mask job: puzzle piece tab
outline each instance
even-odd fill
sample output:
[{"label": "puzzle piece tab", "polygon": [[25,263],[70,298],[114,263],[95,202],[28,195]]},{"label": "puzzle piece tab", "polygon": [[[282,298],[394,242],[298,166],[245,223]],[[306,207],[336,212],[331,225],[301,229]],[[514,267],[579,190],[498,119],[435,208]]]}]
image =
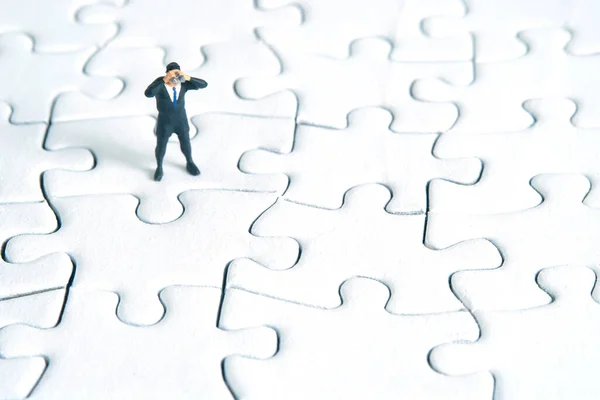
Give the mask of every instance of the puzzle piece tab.
[{"label": "puzzle piece tab", "polygon": [[94,159],[91,153],[84,149],[71,149],[53,152],[45,150],[43,146],[47,128],[47,124],[37,124],[15,125],[9,122],[11,110],[7,104],[0,103],[0,149],[2,149],[2,157],[0,157],[0,203],[33,202],[45,201],[40,184],[41,175],[44,171],[55,168],[61,168],[75,170],[86,170],[92,168],[94,164]]},{"label": "puzzle piece tab", "polygon": [[342,282],[353,276],[369,277],[381,281],[390,288],[392,295],[387,307],[390,312],[405,314],[437,313],[464,309],[463,305],[455,298],[448,284],[449,278],[456,270],[495,268],[501,264],[501,258],[496,248],[485,240],[465,242],[454,247],[438,251],[424,247],[422,242],[425,226],[425,215],[395,215],[385,212],[383,208],[391,197],[388,189],[379,185],[355,187],[346,193],[344,205],[340,210],[328,210],[311,207],[280,200],[262,215],[252,226],[252,233],[262,237],[284,236],[294,238],[299,242],[302,252],[297,264],[293,268],[282,271],[272,271],[246,259],[236,260],[229,266],[226,285],[299,303],[331,308],[340,303],[338,289]]},{"label": "puzzle piece tab", "polygon": [[[47,256],[21,264],[8,263],[0,257],[0,308],[7,304],[4,299],[19,298],[25,298],[29,295],[56,289],[64,288],[70,280],[73,270],[73,264],[67,255],[58,253],[50,250]],[[30,233],[47,234],[56,230],[58,224],[55,216],[48,204],[44,202],[38,203],[0,204],[0,247],[10,237]],[[14,321],[13,317],[19,316],[5,308],[4,313],[0,312],[0,321],[7,315],[11,315],[10,321]],[[29,310],[22,308],[27,313],[41,311],[45,307],[41,307],[37,310]],[[55,312],[60,312],[60,306]],[[0,327],[4,325],[0,322]],[[11,306],[13,310],[17,309]]]},{"label": "puzzle piece tab", "polygon": [[402,63],[389,61],[391,45],[380,39],[371,38],[358,40],[352,43],[350,57],[346,59],[335,59],[271,43],[282,64],[282,71],[279,75],[269,78],[242,78],[236,84],[237,93],[245,98],[260,99],[282,90],[292,90],[298,98],[298,122],[341,129],[346,126],[347,114],[358,107],[379,106],[390,110],[395,117],[391,129],[396,131],[413,132],[436,132],[448,130],[455,122],[458,115],[455,106],[451,104],[426,103],[415,100],[411,94],[411,86],[416,79],[437,78],[458,85],[467,85],[473,80],[472,64],[468,62],[440,62],[434,63],[420,62]]},{"label": "puzzle piece tab", "polygon": [[426,187],[429,181],[435,179],[447,179],[469,185],[477,181],[481,168],[481,162],[474,158],[467,159],[443,160],[435,158],[432,154],[432,148],[439,134],[409,133],[398,133],[389,130],[392,117],[389,111],[377,108],[367,108],[353,111],[348,117],[348,126],[341,130],[305,125],[297,126],[293,150],[286,154],[275,154],[261,149],[246,153],[240,161],[240,170],[253,173],[268,173],[283,172],[289,176],[290,183],[284,198],[298,202],[333,209],[341,206],[344,193],[353,186],[368,183],[380,183],[390,188],[394,197],[386,209],[390,212],[424,212],[426,208]]},{"label": "puzzle piece tab", "polygon": [[450,101],[454,102],[459,108],[460,117],[452,128],[453,131],[472,133],[505,132],[527,129],[534,121],[532,117],[521,105],[528,99],[545,98],[571,98],[577,105],[577,113],[573,119],[575,125],[583,128],[600,126],[600,117],[597,111],[600,107],[600,82],[591,78],[600,67],[600,54],[578,57],[567,54],[564,50],[565,45],[571,40],[571,35],[563,29],[542,29],[520,33],[519,37],[527,44],[529,51],[526,55],[513,60],[491,63],[475,63],[475,81],[467,86],[453,86],[438,79],[426,79],[415,82],[412,92],[416,99],[437,102],[444,106]]},{"label": "puzzle piece tab", "polygon": [[542,201],[541,196],[528,184],[532,177],[544,173],[581,173],[592,181],[592,189],[586,197],[586,204],[600,208],[600,196],[597,188],[600,184],[600,166],[598,160],[600,145],[600,129],[578,129],[569,122],[576,110],[576,106],[571,100],[546,98],[526,101],[524,108],[531,113],[536,121],[534,125],[522,131],[480,134],[463,134],[450,131],[441,135],[434,148],[434,154],[439,158],[475,157],[480,158],[485,166],[480,180],[473,186],[459,185],[439,180],[432,182],[429,187],[429,206],[431,211],[479,214],[493,214],[520,210],[534,207]]},{"label": "puzzle piece tab", "polygon": [[22,325],[11,326],[0,331],[0,347],[6,357],[26,357],[44,355],[50,361],[46,372],[31,395],[31,399],[61,398],[66,399],[101,398],[105,399],[128,398],[160,399],[171,398],[190,398],[231,399],[231,394],[222,378],[221,363],[228,355],[245,355],[263,358],[271,356],[276,350],[277,342],[276,332],[267,327],[231,332],[216,328],[216,321],[221,295],[220,289],[191,287],[171,287],[162,291],[160,296],[168,311],[156,326],[136,327],[124,324],[115,317],[115,310],[119,300],[116,293],[71,289],[61,323],[53,329],[41,330]]},{"label": "puzzle piece tab", "polygon": [[272,359],[257,362],[238,358],[225,360],[224,373],[236,397],[246,399],[392,399],[454,399],[459,400],[492,398],[493,382],[489,374],[467,377],[449,377],[434,372],[428,365],[428,352],[432,347],[445,341],[472,340],[478,336],[477,326],[471,316],[465,312],[428,315],[400,316],[389,313],[384,307],[391,293],[384,285],[369,279],[352,279],[344,283],[340,290],[343,301],[336,309],[322,309],[303,306],[266,297],[235,289],[228,289],[225,294],[219,324],[226,329],[236,329],[264,325],[272,326],[278,332],[280,339],[279,351]]},{"label": "puzzle piece tab", "polygon": [[181,65],[196,66],[200,65],[203,59],[200,49],[208,44],[242,40],[253,38],[255,28],[272,24],[297,25],[301,23],[301,11],[295,6],[286,7],[273,11],[265,12],[255,8],[252,0],[220,0],[218,5],[209,0],[178,0],[167,2],[155,2],[150,5],[142,0],[131,0],[121,7],[116,7],[104,4],[96,4],[82,9],[78,15],[82,23],[113,23],[119,26],[119,34],[109,45],[128,48],[143,47],[160,47],[166,50],[164,64],[175,61]]},{"label": "puzzle piece tab", "polygon": [[517,34],[523,31],[544,28],[560,28],[576,6],[579,1],[574,2],[569,0],[462,0],[464,4],[464,15],[460,17],[439,15],[425,18],[422,25],[425,32],[433,38],[438,38],[464,36],[465,40],[472,35],[475,40],[474,57],[479,62],[497,62],[520,57],[527,53],[527,47],[517,39]]},{"label": "puzzle piece tab", "polygon": [[135,211],[139,203],[132,195],[108,195],[86,196],[51,199],[61,221],[61,228],[51,235],[21,235],[10,240],[5,247],[8,261],[26,262],[51,252],[64,252],[70,255],[78,266],[73,283],[74,287],[88,287],[116,292],[120,298],[117,314],[125,322],[142,325],[157,323],[165,311],[157,296],[159,290],[170,285],[199,285],[221,287],[224,278],[223,272],[228,262],[238,257],[249,257],[268,267],[277,268],[288,268],[297,260],[298,246],[294,240],[287,238],[263,238],[252,236],[248,231],[254,220],[276,199],[268,194],[208,190],[186,192],[180,196],[186,211],[180,219],[168,224],[148,224],[138,220]]},{"label": "puzzle piece tab", "polygon": [[434,248],[445,248],[456,243],[477,238],[487,238],[498,247],[504,259],[502,267],[491,271],[460,271],[452,276],[451,282],[454,292],[469,309],[520,309],[548,303],[548,296],[538,290],[534,280],[536,274],[541,268],[559,265],[583,265],[599,271],[600,249],[597,244],[600,240],[600,209],[592,208],[582,204],[582,200],[589,191],[590,183],[583,175],[559,175],[545,174],[532,178],[532,185],[545,201],[535,208],[500,214],[483,215],[477,214],[429,212],[425,244]]},{"label": "puzzle piece tab", "polygon": [[0,75],[8,78],[3,80],[3,86],[0,95],[0,102],[6,102],[12,106],[14,110],[10,121],[14,123],[33,122],[48,122],[51,114],[52,105],[55,98],[61,93],[69,91],[81,91],[89,96],[106,99],[118,95],[124,84],[118,79],[111,77],[90,77],[84,74],[84,65],[94,52],[95,48],[89,48],[75,52],[47,53],[35,51],[33,39],[23,34],[5,34],[0,36]]},{"label": "puzzle piece tab", "polygon": [[591,269],[570,267],[547,268],[541,271],[537,278],[540,287],[552,296],[553,302],[542,307],[511,311],[492,311],[482,310],[473,312],[482,332],[478,341],[474,343],[450,344],[437,347],[431,352],[430,359],[434,368],[447,374],[460,375],[487,370],[492,370],[495,378],[495,400],[518,400],[541,399],[554,400],[573,399],[590,400],[598,398],[597,371],[597,361],[600,356],[600,306],[589,296],[597,277]]},{"label": "puzzle piece tab", "polygon": [[45,184],[49,194],[53,196],[73,196],[85,194],[128,193],[140,198],[141,204],[136,213],[142,220],[154,223],[163,223],[175,220],[182,214],[183,209],[178,199],[179,194],[189,189],[224,189],[272,192],[284,192],[288,179],[284,176],[263,176],[246,174],[238,169],[238,161],[244,152],[258,147],[280,152],[290,151],[293,142],[294,124],[293,119],[272,119],[220,114],[206,114],[191,119],[200,131],[191,141],[194,158],[201,172],[200,176],[192,176],[185,169],[185,159],[181,153],[178,144],[173,143],[168,146],[164,166],[165,178],[159,183],[152,181],[152,175],[156,166],[154,151],[156,140],[154,133],[155,119],[148,117],[138,117],[57,123],[52,126],[48,136],[47,147],[54,150],[59,149],[84,147],[90,149],[96,157],[97,162],[94,169],[85,173],[74,173],[67,171],[51,171],[45,177]]},{"label": "puzzle piece tab", "polygon": [[50,2],[34,0],[21,0],[10,2],[3,2],[0,17],[0,34],[11,32],[25,32],[33,38],[37,51],[72,51],[84,49],[96,45],[101,45],[117,33],[117,27],[109,25],[83,26],[77,22],[77,12],[79,8],[94,2],[96,0],[54,0]]},{"label": "puzzle piece tab", "polygon": [[600,14],[600,2],[593,0],[579,0],[568,17],[567,25],[573,34],[573,39],[567,47],[569,53],[577,55],[588,55],[595,54],[600,52],[600,31],[598,28],[596,16]]}]

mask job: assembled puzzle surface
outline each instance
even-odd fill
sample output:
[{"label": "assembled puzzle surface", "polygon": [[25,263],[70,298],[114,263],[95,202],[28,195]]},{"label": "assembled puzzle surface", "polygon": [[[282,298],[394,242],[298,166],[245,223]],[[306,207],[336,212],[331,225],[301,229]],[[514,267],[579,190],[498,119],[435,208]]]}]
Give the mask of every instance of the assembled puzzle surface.
[{"label": "assembled puzzle surface", "polygon": [[600,288],[600,80],[600,2],[593,0],[178,0],[169,2],[134,0],[28,0],[3,4],[0,17],[0,183],[0,399],[233,399],[600,400]]}]

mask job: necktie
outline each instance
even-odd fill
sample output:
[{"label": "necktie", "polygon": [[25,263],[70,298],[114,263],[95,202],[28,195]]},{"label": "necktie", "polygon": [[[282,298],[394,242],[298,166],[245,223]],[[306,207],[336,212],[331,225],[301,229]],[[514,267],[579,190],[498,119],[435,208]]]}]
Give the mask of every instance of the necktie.
[{"label": "necktie", "polygon": [[177,94],[176,89],[177,88],[173,87],[173,105],[176,106],[177,104]]}]

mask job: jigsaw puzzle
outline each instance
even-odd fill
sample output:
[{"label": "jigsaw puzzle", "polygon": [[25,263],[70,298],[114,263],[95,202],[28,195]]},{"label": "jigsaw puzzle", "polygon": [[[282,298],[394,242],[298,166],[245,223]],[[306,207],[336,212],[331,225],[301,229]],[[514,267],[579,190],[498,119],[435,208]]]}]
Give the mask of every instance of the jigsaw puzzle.
[{"label": "jigsaw puzzle", "polygon": [[280,336],[279,351],[272,359],[256,362],[239,358],[225,361],[225,376],[234,382],[233,390],[242,398],[249,399],[366,398],[389,399],[401,398],[440,399],[478,399],[490,397],[494,381],[485,375],[454,378],[435,373],[427,363],[427,354],[433,344],[442,341],[473,340],[478,334],[478,328],[470,314],[465,312],[407,316],[395,315],[384,308],[389,298],[389,290],[379,282],[365,279],[353,279],[342,283],[338,297],[338,307],[319,309],[277,300],[235,289],[227,291],[223,304],[227,312],[220,321],[225,329],[238,329],[262,325],[274,327]]},{"label": "jigsaw puzzle", "polygon": [[[77,288],[71,289],[68,302],[59,325],[52,329],[42,329],[21,325],[13,325],[0,331],[0,345],[9,361],[17,357],[43,355],[51,360],[31,398],[51,398],[71,399],[94,398],[137,398],[152,399],[200,397],[214,399],[230,399],[230,393],[221,378],[221,360],[227,356],[248,355],[263,358],[271,356],[277,349],[277,337],[275,331],[266,327],[233,331],[220,330],[214,325],[221,297],[221,290],[217,288],[187,287],[168,287],[159,294],[167,309],[164,317],[155,325],[148,327],[137,327],[121,323],[114,313],[120,298],[115,293]],[[88,360],[85,367],[77,362],[82,358]]]},{"label": "jigsaw puzzle", "polygon": [[588,268],[568,266],[548,268],[539,272],[537,279],[538,285],[554,299],[551,304],[535,308],[509,311],[475,311],[474,315],[481,328],[481,336],[477,342],[445,345],[433,349],[430,359],[434,368],[452,374],[465,374],[485,370],[493,370],[495,378],[495,399],[502,400],[548,399],[552,400],[570,397],[584,400],[598,398],[598,389],[595,377],[597,360],[600,355],[597,348],[600,323],[598,318],[599,304],[589,296],[597,281],[597,276]]},{"label": "jigsaw puzzle", "polygon": [[[517,399],[598,400],[596,360],[600,223],[600,139],[600,86],[596,77],[600,64],[600,2],[593,0],[176,0],[168,2],[133,0],[26,0],[3,4],[0,14],[0,72],[5,78],[0,88],[0,400],[47,399],[314,399],[509,400]],[[170,78],[177,69],[183,78],[208,83],[184,98]],[[160,176],[157,180],[158,140],[168,144]],[[161,99],[161,113],[145,93],[150,82]],[[165,138],[189,125],[189,136]]]}]

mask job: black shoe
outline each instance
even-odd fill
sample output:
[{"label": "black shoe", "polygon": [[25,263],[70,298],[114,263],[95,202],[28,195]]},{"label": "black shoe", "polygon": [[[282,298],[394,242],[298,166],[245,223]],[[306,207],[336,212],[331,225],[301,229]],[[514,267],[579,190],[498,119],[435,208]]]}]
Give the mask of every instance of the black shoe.
[{"label": "black shoe", "polygon": [[186,166],[187,171],[192,175],[196,176],[200,174],[200,171],[193,161],[189,162],[188,162]]},{"label": "black shoe", "polygon": [[163,176],[163,171],[161,167],[158,167],[155,172],[154,176],[154,180],[157,181],[161,181],[161,180]]}]

